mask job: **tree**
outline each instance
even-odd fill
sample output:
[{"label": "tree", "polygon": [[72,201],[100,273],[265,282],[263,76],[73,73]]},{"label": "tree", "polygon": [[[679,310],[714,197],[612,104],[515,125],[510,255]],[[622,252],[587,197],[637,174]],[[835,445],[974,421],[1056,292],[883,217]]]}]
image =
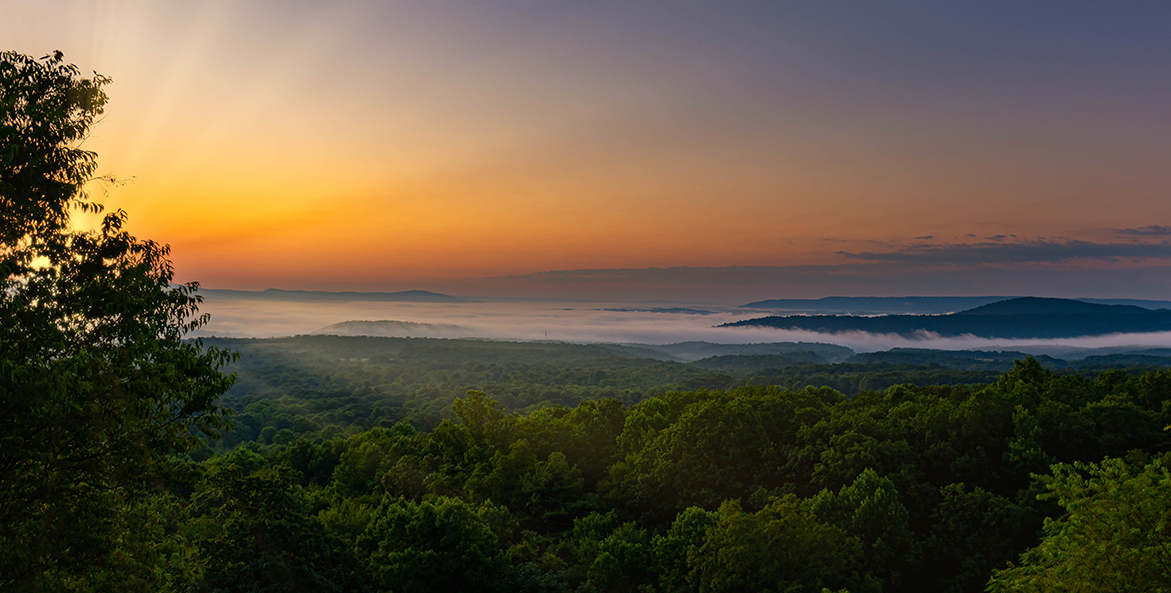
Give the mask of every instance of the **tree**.
[{"label": "tree", "polygon": [[83,78],[76,67],[64,63],[60,51],[38,60],[12,51],[0,53],[0,486],[0,585],[27,590],[84,587],[83,577],[130,561],[118,549],[119,515],[161,477],[172,457],[197,446],[224,426],[224,412],[215,402],[233,380],[220,371],[234,356],[182,338],[208,319],[197,314],[196,283],[174,287],[168,246],[136,239],[122,229],[127,216],[121,211],[105,215],[98,230],[78,231],[70,229],[70,213],[77,209],[98,214],[103,210],[82,191],[96,170],[96,155],[79,147],[106,103],[106,77]]},{"label": "tree", "polygon": [[858,570],[863,551],[862,543],[836,526],[820,522],[803,502],[791,494],[773,501],[756,513],[746,513],[735,499],[724,502],[716,513],[716,523],[708,528],[703,546],[694,554],[688,553],[690,569],[688,580],[702,592],[737,591],[782,591],[796,593],[817,593],[826,588],[848,586],[850,591],[880,591],[882,586],[867,575],[860,575]]},{"label": "tree", "polygon": [[862,568],[870,574],[881,577],[885,582],[896,586],[900,584],[902,571],[911,564],[914,552],[907,511],[899,499],[897,490],[889,478],[879,476],[874,470],[867,468],[852,483],[835,494],[826,489],[810,500],[813,513],[819,520],[839,527],[846,533],[859,539],[863,550]]},{"label": "tree", "polygon": [[394,497],[387,493],[374,514],[374,518],[357,541],[358,548],[369,557],[372,574],[383,589],[406,592],[448,591],[485,592],[500,590],[505,575],[506,563],[499,536],[494,529],[494,524],[507,523],[507,511],[490,503],[474,506],[457,498],[438,497],[431,501],[417,502]]},{"label": "tree", "polygon": [[924,548],[926,555],[922,570],[916,575],[923,588],[949,593],[982,591],[992,571],[1005,565],[1007,561],[1034,542],[1036,523],[1028,519],[1028,510],[1010,500],[986,491],[978,486],[968,489],[964,483],[954,483],[939,489],[942,499],[932,517],[932,530]]},{"label": "tree", "polygon": [[1043,478],[1049,492],[1039,496],[1056,500],[1067,512],[1065,516],[1045,521],[1044,536],[1040,544],[1021,555],[1021,565],[996,572],[986,589],[993,592],[1012,591],[1055,592],[1059,591],[1102,592],[1171,592],[1171,477],[1163,462],[1154,462],[1140,468],[1129,467],[1123,459],[1107,458],[1100,464],[1078,462],[1052,466],[1052,475]]},{"label": "tree", "polygon": [[199,553],[195,559],[202,573],[190,587],[194,591],[255,593],[285,591],[361,591],[369,589],[365,572],[349,547],[328,532],[321,523],[310,516],[305,494],[297,483],[299,476],[288,466],[267,464],[258,454],[242,448],[207,464],[207,478],[193,496],[188,512],[195,517],[187,526]]}]

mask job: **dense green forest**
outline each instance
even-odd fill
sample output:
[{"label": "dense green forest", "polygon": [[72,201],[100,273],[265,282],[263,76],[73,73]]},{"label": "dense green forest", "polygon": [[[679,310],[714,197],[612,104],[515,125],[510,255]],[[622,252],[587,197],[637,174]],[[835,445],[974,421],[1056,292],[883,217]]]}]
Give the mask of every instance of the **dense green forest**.
[{"label": "dense green forest", "polygon": [[[451,416],[450,403],[470,390],[489,392],[507,411],[530,410],[548,406],[572,407],[585,400],[614,399],[629,405],[672,390],[733,389],[745,385],[777,385],[799,389],[808,385],[829,386],[851,396],[864,389],[875,390],[902,383],[925,385],[984,383],[995,379],[1000,372],[947,368],[937,364],[827,363],[825,353],[795,345],[784,354],[710,356],[689,363],[665,359],[662,352],[636,346],[411,338],[302,336],[276,339],[205,339],[206,344],[242,353],[234,367],[238,380],[222,401],[237,412],[232,418],[233,427],[218,445],[221,450],[249,441],[271,444],[305,436],[335,436],[406,420],[420,429],[430,429]],[[685,348],[689,358],[706,353],[694,342]],[[723,345],[711,345],[714,352],[729,350]],[[685,350],[666,346],[666,352]]]},{"label": "dense green forest", "polygon": [[[261,444],[286,443],[299,438],[330,438],[406,421],[425,431],[452,417],[451,403],[472,389],[489,393],[507,412],[534,410],[550,406],[572,407],[585,400],[614,399],[628,405],[671,391],[692,391],[703,388],[733,390],[743,386],[777,386],[799,390],[807,386],[828,387],[850,397],[864,391],[880,391],[894,385],[977,385],[992,382],[1028,355],[1018,352],[949,351],[902,349],[849,356],[845,348],[811,344],[724,345],[696,343],[656,346],[517,342],[461,339],[401,338],[315,335],[267,339],[205,338],[204,344],[241,353],[240,360],[231,367],[238,379],[221,401],[236,412],[231,418],[233,426],[213,448],[221,452],[252,440]],[[1118,368],[1137,373],[1171,366],[1171,357],[1148,355],[1111,355],[1068,361],[1047,356],[1037,357],[1038,364],[1059,374],[1083,374],[1090,377]],[[706,354],[757,351],[784,352],[780,354]]]},{"label": "dense green forest", "polygon": [[[188,542],[183,564],[162,570],[175,588],[236,590],[242,581],[372,590],[593,591],[925,591],[1047,590],[1110,585],[1126,570],[1133,590],[1151,590],[1169,574],[1148,564],[1166,542],[1162,533],[1120,530],[1167,520],[1171,371],[1100,371],[1101,361],[1038,360],[926,351],[920,366],[909,351],[893,353],[901,362],[818,363],[812,355],[721,355],[687,363],[640,357],[635,349],[588,345],[393,338],[306,336],[269,340],[208,340],[242,352],[226,402],[237,410],[223,442],[188,459],[183,486],[167,495],[175,541]],[[1102,558],[1078,551],[1085,545],[1109,546],[1125,557]],[[939,358],[955,358],[954,366],[1011,364],[1010,371],[943,367]],[[1107,519],[1077,516],[1096,504],[1117,515]],[[276,519],[297,526],[292,533],[257,526]],[[234,496],[250,498],[235,515],[224,515]],[[251,498],[261,484],[272,500]],[[247,572],[219,574],[226,564]],[[1101,583],[1080,583],[1097,573]]]},{"label": "dense green forest", "polygon": [[[746,385],[732,390],[666,391],[631,405],[615,399],[583,399],[574,406],[544,405],[510,413],[490,394],[474,391],[452,402],[450,417],[425,430],[409,418],[352,434],[291,434],[265,445],[257,439],[203,461],[175,461],[169,486],[137,501],[135,510],[153,526],[127,553],[147,553],[153,586],[194,591],[333,590],[434,591],[925,591],[1108,590],[1125,574],[1128,590],[1156,591],[1167,584],[1166,527],[1171,506],[1167,425],[1171,423],[1171,371],[1058,375],[1028,358],[991,383],[975,386],[896,386],[846,397],[833,389]],[[1109,551],[1108,558],[1093,555],[1094,545]]]}]

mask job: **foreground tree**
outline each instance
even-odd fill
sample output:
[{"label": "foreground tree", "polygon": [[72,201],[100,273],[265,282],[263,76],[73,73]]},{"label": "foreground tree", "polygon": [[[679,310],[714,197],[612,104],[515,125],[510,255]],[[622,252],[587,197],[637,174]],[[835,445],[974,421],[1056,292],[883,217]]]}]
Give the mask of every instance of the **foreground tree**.
[{"label": "foreground tree", "polygon": [[76,231],[69,228],[71,211],[101,212],[103,207],[89,200],[82,187],[93,178],[97,156],[79,147],[106,101],[104,77],[83,78],[76,67],[64,63],[59,52],[38,60],[12,51],[0,53],[0,550],[0,586],[23,590],[86,589],[93,580],[117,582],[119,572],[142,573],[141,559],[118,546],[129,526],[125,516],[158,481],[175,455],[196,446],[223,426],[223,411],[215,403],[233,380],[221,371],[232,355],[182,339],[207,319],[197,315],[196,284],[174,287],[167,246],[132,238],[122,227],[126,217],[121,211],[106,215],[97,231]]},{"label": "foreground tree", "polygon": [[1163,460],[1139,468],[1129,467],[1123,459],[1107,458],[1100,464],[1087,463],[1059,464],[1052,467],[1052,476],[1044,478],[1049,493],[1043,496],[1055,499],[1068,512],[1064,517],[1046,520],[1044,537],[1038,546],[1021,555],[1021,565],[997,572],[988,585],[988,591],[1085,592],[1171,592],[1171,476]]},{"label": "foreground tree", "polygon": [[297,483],[299,476],[288,466],[267,464],[261,455],[242,448],[205,464],[206,477],[195,492],[187,511],[192,518],[185,526],[189,541],[193,541],[198,552],[189,560],[199,575],[181,586],[192,592],[255,593],[294,591],[341,592],[361,592],[369,589],[365,572],[347,545],[327,532],[320,522],[310,515],[305,493]]}]

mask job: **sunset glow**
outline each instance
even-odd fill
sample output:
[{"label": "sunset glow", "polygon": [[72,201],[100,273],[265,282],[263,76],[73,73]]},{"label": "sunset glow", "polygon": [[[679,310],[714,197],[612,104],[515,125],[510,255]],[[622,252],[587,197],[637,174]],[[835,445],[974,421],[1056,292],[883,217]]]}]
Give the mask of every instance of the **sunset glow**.
[{"label": "sunset glow", "polygon": [[[1168,297],[1171,184],[1171,9],[1159,3],[1030,5],[987,3],[965,7],[821,3],[806,5],[568,3],[14,2],[0,6],[0,32],[9,48],[38,56],[60,48],[68,61],[112,77],[106,114],[85,146],[99,154],[101,173],[133,179],[100,197],[109,209],[126,209],[134,234],[171,244],[178,278],[217,288],[374,290],[437,289],[540,295],[542,290],[480,279],[569,270],[827,266],[825,274],[798,284],[762,281],[735,297],[823,296],[834,292],[1006,294],[1013,286],[1054,296]],[[940,270],[939,284],[836,283],[826,278],[857,273],[892,278]],[[1125,279],[1070,294],[1059,278],[1084,277]]]}]

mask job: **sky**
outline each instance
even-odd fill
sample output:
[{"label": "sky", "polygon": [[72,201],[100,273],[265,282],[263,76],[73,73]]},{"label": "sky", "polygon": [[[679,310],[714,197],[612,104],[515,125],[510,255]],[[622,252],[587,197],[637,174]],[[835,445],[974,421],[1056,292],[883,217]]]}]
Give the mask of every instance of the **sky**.
[{"label": "sky", "polygon": [[100,172],[129,180],[122,186],[89,188],[110,209],[126,209],[133,234],[171,244],[177,279],[216,288],[387,291],[414,289],[499,296],[740,302],[839,295],[1016,295],[1169,299],[1171,287],[1171,5],[1164,2],[466,2],[198,2],[3,0],[0,4],[2,48],[40,56],[59,49],[84,71],[111,76],[110,104],[84,147],[99,153]]}]

